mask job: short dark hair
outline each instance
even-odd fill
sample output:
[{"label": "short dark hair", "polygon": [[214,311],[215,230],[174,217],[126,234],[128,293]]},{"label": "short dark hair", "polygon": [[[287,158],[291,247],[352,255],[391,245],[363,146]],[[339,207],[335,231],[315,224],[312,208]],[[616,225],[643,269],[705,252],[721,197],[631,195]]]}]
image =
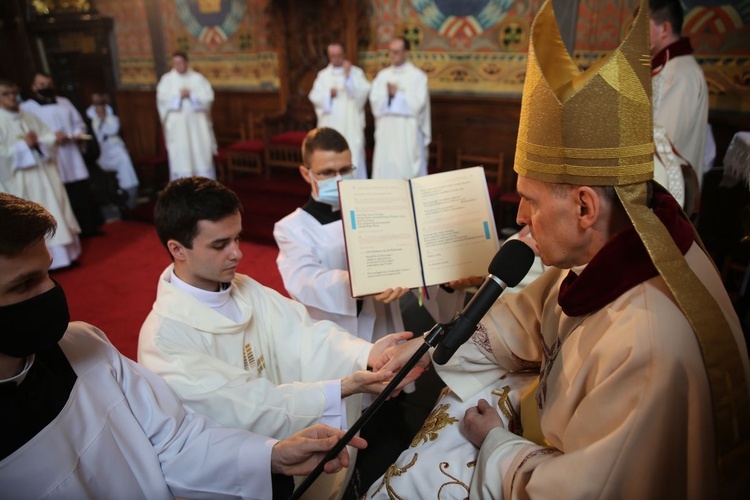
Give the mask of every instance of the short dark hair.
[{"label": "short dark hair", "polygon": [[1,77],[0,78],[0,86],[11,87],[17,87],[17,85],[11,80],[7,78]]},{"label": "short dark hair", "polygon": [[192,248],[193,242],[198,232],[198,223],[202,220],[217,221],[237,213],[242,213],[242,205],[236,194],[217,181],[203,177],[194,176],[178,179],[170,182],[160,194],[157,200],[154,212],[154,224],[161,243],[168,249],[167,242],[174,239],[187,248]]},{"label": "short dark hair", "polygon": [[318,150],[325,151],[332,151],[338,153],[344,152],[350,149],[346,140],[341,133],[332,128],[326,127],[322,127],[311,130],[306,136],[302,145],[302,149],[303,163],[309,167],[308,162],[313,153]]},{"label": "short dark hair", "polygon": [[14,256],[48,236],[53,236],[57,228],[57,224],[53,216],[42,206],[34,202],[5,193],[0,193],[0,256]]},{"label": "short dark hair", "polygon": [[180,57],[184,59],[187,62],[189,59],[187,53],[183,51],[174,51],[171,56],[172,58],[176,57]]},{"label": "short dark hair", "polygon": [[662,24],[667,22],[671,25],[673,34],[679,36],[681,35],[684,18],[683,10],[679,0],[649,0],[650,17],[655,23]]},{"label": "short dark hair", "polygon": [[393,40],[401,40],[403,43],[403,47],[405,51],[410,51],[410,43],[405,37],[401,36],[397,36],[392,39]]}]

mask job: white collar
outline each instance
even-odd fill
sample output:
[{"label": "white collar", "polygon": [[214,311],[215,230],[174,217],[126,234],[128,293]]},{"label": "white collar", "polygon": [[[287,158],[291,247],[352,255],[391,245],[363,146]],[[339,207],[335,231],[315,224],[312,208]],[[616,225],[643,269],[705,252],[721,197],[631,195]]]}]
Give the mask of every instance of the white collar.
[{"label": "white collar", "polygon": [[175,275],[174,269],[172,269],[170,281],[174,286],[195,298],[205,305],[211,308],[217,308],[223,306],[229,300],[232,287],[232,283],[221,283],[219,291],[214,292],[201,289],[193,286],[185,282]]}]

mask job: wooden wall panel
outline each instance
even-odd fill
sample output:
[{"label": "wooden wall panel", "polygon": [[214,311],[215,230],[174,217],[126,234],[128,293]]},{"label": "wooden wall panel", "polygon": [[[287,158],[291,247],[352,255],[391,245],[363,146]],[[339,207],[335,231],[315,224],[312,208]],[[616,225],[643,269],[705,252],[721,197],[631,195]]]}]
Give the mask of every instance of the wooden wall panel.
[{"label": "wooden wall panel", "polygon": [[156,104],[156,97],[155,90],[132,90],[120,89],[116,92],[115,103],[115,111],[121,120],[121,135],[133,159],[141,158],[156,155],[158,151],[158,136],[160,128]]}]

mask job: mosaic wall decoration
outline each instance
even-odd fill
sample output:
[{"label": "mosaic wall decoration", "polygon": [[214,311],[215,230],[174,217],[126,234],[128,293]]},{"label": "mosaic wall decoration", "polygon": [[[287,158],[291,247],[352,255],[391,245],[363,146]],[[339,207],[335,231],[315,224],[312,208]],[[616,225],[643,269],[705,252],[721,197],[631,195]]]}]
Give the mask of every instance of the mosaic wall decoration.
[{"label": "mosaic wall decoration", "polygon": [[100,14],[114,18],[114,28],[117,50],[120,84],[128,86],[143,85],[154,85],[156,81],[156,73],[149,30],[145,2],[151,0],[97,0],[95,5]]},{"label": "mosaic wall decoration", "polygon": [[181,49],[189,54],[192,67],[206,76],[215,87],[254,89],[277,89],[279,85],[277,53],[269,46],[265,9],[268,0],[162,0],[162,20],[165,46],[167,54]]},{"label": "mosaic wall decoration", "polygon": [[[360,52],[360,62],[370,78],[388,64],[387,45],[392,36],[403,35],[412,43],[411,60],[429,75],[431,91],[452,93],[519,94],[522,90],[530,25],[543,0],[372,0],[370,23],[372,44]],[[697,58],[703,67],[712,93],[750,94],[750,0],[682,0],[686,14],[683,33],[691,38]],[[632,19],[637,0],[580,0],[574,57],[581,67],[586,67],[619,45]]]},{"label": "mosaic wall decoration", "polygon": [[[432,92],[520,95],[524,78],[530,23],[543,0],[372,0],[370,7],[370,46],[360,48],[360,63],[370,78],[388,64],[387,43],[394,35],[404,35],[412,44],[411,60],[429,74]],[[279,85],[277,50],[271,44],[266,10],[269,0],[98,0],[95,5],[99,12],[114,18],[121,84],[126,85],[154,85],[157,80],[145,6],[145,1],[159,1],[166,54],[177,50],[189,52],[193,67],[205,74],[215,86],[252,89],[277,89]],[[750,94],[750,0],[682,0],[686,11],[684,34],[690,37],[713,93]],[[586,67],[619,44],[629,26],[637,0],[580,0],[574,56],[580,67]]]}]

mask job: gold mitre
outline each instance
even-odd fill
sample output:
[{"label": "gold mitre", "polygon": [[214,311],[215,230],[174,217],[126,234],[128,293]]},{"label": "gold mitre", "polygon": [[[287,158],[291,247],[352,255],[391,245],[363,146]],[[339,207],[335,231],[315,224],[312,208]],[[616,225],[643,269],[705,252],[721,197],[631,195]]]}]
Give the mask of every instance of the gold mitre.
[{"label": "gold mitre", "polygon": [[649,13],[647,4],[641,7],[631,29],[619,47],[584,71],[580,71],[565,48],[555,18],[552,1],[546,0],[532,24],[514,169],[518,174],[545,182],[593,185],[624,185],[647,181],[653,177],[653,155],[650,60],[647,34]]}]

